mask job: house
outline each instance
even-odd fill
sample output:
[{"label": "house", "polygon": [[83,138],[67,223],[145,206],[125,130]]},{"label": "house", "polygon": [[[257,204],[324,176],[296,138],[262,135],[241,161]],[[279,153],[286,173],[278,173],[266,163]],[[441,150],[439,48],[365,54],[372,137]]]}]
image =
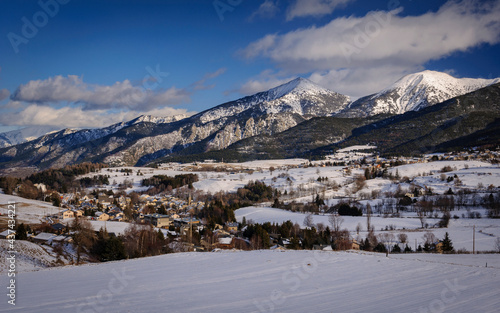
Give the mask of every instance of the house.
[{"label": "house", "polygon": [[8,230],[10,229],[6,230],[0,233],[0,239],[13,239],[15,237],[15,233],[17,233],[13,230]]},{"label": "house", "polygon": [[109,220],[109,215],[106,213],[98,211],[98,212],[95,213],[96,220],[102,221],[106,221]]},{"label": "house", "polygon": [[51,227],[55,232],[59,234],[63,232],[65,230],[66,226],[60,223],[55,223],[57,224],[52,224]]},{"label": "house", "polygon": [[214,231],[213,230],[213,234],[219,237],[229,237],[230,235],[231,234],[226,231],[222,229],[218,229]]},{"label": "house", "polygon": [[58,243],[64,244],[62,243],[72,242],[73,240],[70,236],[60,235],[53,237],[49,239],[48,243],[52,245]]},{"label": "house", "polygon": [[121,213],[115,213],[109,214],[110,220],[115,221],[123,221],[124,219],[124,214],[120,212]]},{"label": "house", "polygon": [[234,248],[233,242],[233,238],[229,237],[220,237],[222,238],[218,238],[218,248],[223,249],[230,249]]},{"label": "house", "polygon": [[73,211],[67,209],[60,212],[60,218],[64,220],[64,219],[73,218],[75,217],[75,215]]},{"label": "house", "polygon": [[278,244],[273,246],[269,249],[271,250],[286,251],[286,248],[285,247]]},{"label": "house", "polygon": [[53,238],[57,237],[57,236],[51,233],[48,233],[42,232],[32,238],[33,241],[39,243],[45,243]]},{"label": "house", "polygon": [[352,239],[351,246],[351,248],[349,249],[354,250],[360,250],[360,246],[358,242],[354,239]]},{"label": "house", "polygon": [[78,209],[73,209],[71,211],[75,214],[73,215],[77,217],[81,217],[85,214],[84,213],[82,210]]},{"label": "house", "polygon": [[231,233],[236,233],[238,230],[238,225],[240,225],[236,222],[227,222],[225,225],[227,231]]},{"label": "house", "polygon": [[98,202],[104,206],[106,206],[111,204],[115,201],[114,200],[113,196],[109,196],[105,194],[99,194],[98,198]]},{"label": "house", "polygon": [[156,214],[148,214],[144,215],[144,220],[150,223],[156,227],[162,228],[163,227],[169,227],[171,223],[170,217],[168,215],[164,215],[155,213]]},{"label": "house", "polygon": [[191,225],[196,225],[200,224],[200,220],[199,220],[195,218],[179,218],[181,219],[176,219],[174,220],[174,224],[176,227],[180,227],[183,225],[188,225],[193,224]]}]

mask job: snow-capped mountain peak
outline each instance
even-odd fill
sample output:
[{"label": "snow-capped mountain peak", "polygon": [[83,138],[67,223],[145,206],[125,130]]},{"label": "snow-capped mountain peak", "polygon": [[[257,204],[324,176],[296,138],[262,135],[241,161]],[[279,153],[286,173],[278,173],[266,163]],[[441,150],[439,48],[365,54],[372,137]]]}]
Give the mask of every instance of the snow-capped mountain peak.
[{"label": "snow-capped mountain peak", "polygon": [[498,82],[500,82],[500,78],[492,79],[456,78],[446,73],[426,70],[421,72],[410,74],[403,77],[390,86],[375,94],[361,98],[351,104],[342,114],[349,116],[367,116],[385,113],[392,114],[402,114],[409,111],[416,111],[464,94],[471,92]]},{"label": "snow-capped mountain peak", "polygon": [[132,120],[127,123],[128,125],[132,125],[144,122],[146,122],[158,124],[169,123],[181,120],[188,117],[190,115],[184,114],[180,114],[176,115],[163,117],[161,117],[150,115],[142,115]]},{"label": "snow-capped mountain peak", "polygon": [[284,96],[291,93],[298,94],[306,93],[310,94],[331,93],[331,91],[318,85],[307,79],[300,77],[276,87],[269,90],[267,92],[269,96],[269,101],[275,100]]},{"label": "snow-capped mountain peak", "polygon": [[340,111],[349,103],[349,97],[324,88],[316,84],[309,80],[299,77],[286,83],[268,90],[230,102],[224,104],[208,110],[199,114],[201,121],[207,123],[225,117],[235,116],[244,112],[257,116],[267,114],[290,113],[311,117],[316,116],[328,116]]}]

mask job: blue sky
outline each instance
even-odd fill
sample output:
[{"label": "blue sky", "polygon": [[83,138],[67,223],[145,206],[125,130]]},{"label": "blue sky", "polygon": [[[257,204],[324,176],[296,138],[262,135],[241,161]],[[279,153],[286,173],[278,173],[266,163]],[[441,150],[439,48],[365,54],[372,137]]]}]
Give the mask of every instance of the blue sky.
[{"label": "blue sky", "polygon": [[0,131],[35,125],[50,125],[56,128],[73,127],[99,127],[134,118],[141,114],[168,115],[198,112],[228,101],[273,87],[299,76],[306,77],[327,88],[355,98],[379,91],[404,75],[426,69],[448,72],[456,77],[495,78],[500,76],[500,1],[453,1],[403,0],[375,1],[353,0],[175,0],[110,1],[74,0],[2,1],[0,8]]}]

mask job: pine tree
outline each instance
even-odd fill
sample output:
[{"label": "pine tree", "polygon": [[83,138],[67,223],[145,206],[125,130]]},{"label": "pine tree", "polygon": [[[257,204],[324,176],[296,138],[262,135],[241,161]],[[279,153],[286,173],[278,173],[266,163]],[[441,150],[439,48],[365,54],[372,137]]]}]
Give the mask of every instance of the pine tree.
[{"label": "pine tree", "polygon": [[22,223],[17,227],[16,234],[16,239],[19,240],[27,240],[27,231],[25,226],[24,223]]},{"label": "pine tree", "polygon": [[454,250],[451,240],[449,237],[449,235],[447,231],[445,234],[445,237],[442,242],[442,249],[443,253],[452,253]]}]

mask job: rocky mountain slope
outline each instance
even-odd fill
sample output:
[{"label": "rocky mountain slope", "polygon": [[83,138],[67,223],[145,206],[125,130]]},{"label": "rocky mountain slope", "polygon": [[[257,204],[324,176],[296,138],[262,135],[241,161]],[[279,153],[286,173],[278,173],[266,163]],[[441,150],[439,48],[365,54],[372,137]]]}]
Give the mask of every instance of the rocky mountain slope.
[{"label": "rocky mountain slope", "polygon": [[129,122],[116,124],[103,129],[81,130],[64,130],[41,137],[31,142],[8,148],[0,149],[0,166],[22,166],[33,165],[41,167],[59,166],[86,161],[97,161],[117,165],[133,165],[147,162],[171,153],[195,145],[202,151],[223,149],[240,140],[262,134],[271,135],[282,132],[310,118],[336,114],[346,107],[349,102],[349,97],[327,90],[301,77],[290,82],[267,91],[226,103],[187,118],[170,120],[148,117],[140,117]]},{"label": "rocky mountain slope", "polygon": [[500,145],[500,133],[496,132],[500,126],[500,82],[492,85],[423,109],[419,111],[412,111],[375,122],[354,130],[351,137],[342,142],[342,146],[371,143],[378,146],[380,151],[391,154],[404,154],[408,155],[438,151],[444,151],[448,149],[461,149],[465,147],[483,146],[493,149]]},{"label": "rocky mountain slope", "polygon": [[498,84],[490,85],[497,80],[457,79],[443,73],[427,71],[404,77],[390,87],[375,95],[362,98],[350,104],[348,97],[323,88],[303,78],[299,78],[272,89],[220,105],[192,116],[161,117],[141,116],[131,121],[115,124],[105,128],[80,130],[68,129],[50,133],[29,142],[0,149],[0,168],[34,166],[39,168],[56,167],[87,161],[107,163],[111,165],[144,165],[152,162],[197,160],[208,158],[228,159],[232,160],[305,156],[324,153],[340,145],[376,143],[382,151],[398,153],[413,153],[460,145],[463,136],[469,142],[473,141],[475,132],[490,136],[482,142],[491,144],[496,142],[495,132],[499,98]]},{"label": "rocky mountain slope", "polygon": [[500,78],[490,79],[455,78],[445,73],[430,71],[425,71],[405,76],[400,79],[392,85],[376,94],[363,97],[353,102],[344,110],[338,115],[344,117],[358,117],[371,116],[379,114],[402,114],[409,111],[417,111],[424,108],[479,89],[495,83],[500,82]]},{"label": "rocky mountain slope", "polygon": [[34,126],[30,127],[27,127],[17,130],[10,131],[2,133],[0,133],[0,148],[7,147],[19,144],[33,140],[50,132],[56,130],[56,128],[49,126]]}]

